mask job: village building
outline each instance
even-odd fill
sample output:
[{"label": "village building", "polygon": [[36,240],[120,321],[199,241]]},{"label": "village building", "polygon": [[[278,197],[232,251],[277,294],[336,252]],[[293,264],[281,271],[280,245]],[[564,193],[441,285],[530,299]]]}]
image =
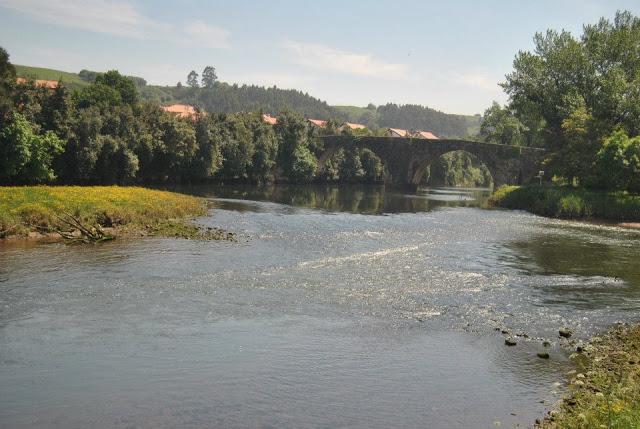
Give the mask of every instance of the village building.
[{"label": "village building", "polygon": [[340,131],[347,129],[354,130],[365,130],[368,128],[364,125],[355,123],[345,122],[340,126]]},{"label": "village building", "polygon": [[194,119],[198,117],[198,112],[194,106],[182,104],[175,104],[167,106],[162,106],[162,109],[167,112],[174,114],[181,118],[189,118]]},{"label": "village building", "polygon": [[321,128],[325,128],[327,125],[327,121],[323,120],[313,119],[308,119],[308,122],[312,125]]},{"label": "village building", "polygon": [[[54,89],[58,87],[58,81],[52,80],[45,80],[37,79],[35,80],[34,81],[36,86],[50,89]],[[30,81],[27,79],[22,77],[18,77],[16,81],[17,84],[22,85],[26,84]]]},{"label": "village building", "polygon": [[391,128],[387,128],[387,132],[389,137],[404,138],[411,137],[411,133],[409,131],[402,129]]},{"label": "village building", "polygon": [[427,131],[416,131],[413,136],[414,138],[432,140],[436,140],[440,138],[431,132]]},{"label": "village building", "polygon": [[270,125],[276,125],[277,123],[277,118],[272,116],[268,114],[263,114],[262,117],[263,122]]}]

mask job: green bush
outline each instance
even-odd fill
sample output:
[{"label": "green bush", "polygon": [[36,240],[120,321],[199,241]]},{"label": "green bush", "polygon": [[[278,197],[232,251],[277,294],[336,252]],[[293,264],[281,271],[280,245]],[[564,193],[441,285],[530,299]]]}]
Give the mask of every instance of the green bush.
[{"label": "green bush", "polygon": [[596,218],[617,221],[640,221],[640,195],[632,194],[625,192],[612,192],[588,190],[583,188],[543,186],[503,186],[496,190],[489,200],[491,205],[505,208],[526,210],[535,214],[552,217],[576,219],[583,218]]}]

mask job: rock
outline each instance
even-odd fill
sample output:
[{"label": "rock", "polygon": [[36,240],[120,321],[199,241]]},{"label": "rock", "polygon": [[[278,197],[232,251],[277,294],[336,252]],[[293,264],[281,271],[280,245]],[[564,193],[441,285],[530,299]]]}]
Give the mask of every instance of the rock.
[{"label": "rock", "polygon": [[605,395],[601,392],[596,392],[595,395],[596,397],[600,397],[603,398],[604,396]]},{"label": "rock", "polygon": [[576,376],[576,378],[580,379],[584,379],[585,377],[585,375],[581,373],[578,373]]},{"label": "rock", "polygon": [[501,332],[503,334],[510,334],[510,332],[506,329],[502,329]]},{"label": "rock", "polygon": [[552,344],[548,341],[543,341],[542,345],[545,347],[550,347],[551,345]]},{"label": "rock", "polygon": [[580,380],[576,380],[573,384],[577,386],[584,386],[584,381]]},{"label": "rock", "polygon": [[576,352],[578,353],[582,353],[584,351],[584,347],[582,345],[578,345],[576,348]]},{"label": "rock", "polygon": [[569,338],[571,337],[573,333],[569,328],[564,327],[559,329],[559,336],[565,338]]},{"label": "rock", "polygon": [[510,346],[514,346],[518,343],[511,337],[509,337],[505,339],[505,345]]},{"label": "rock", "polygon": [[537,355],[540,358],[545,359],[549,359],[550,357],[549,353],[545,352],[538,352]]}]

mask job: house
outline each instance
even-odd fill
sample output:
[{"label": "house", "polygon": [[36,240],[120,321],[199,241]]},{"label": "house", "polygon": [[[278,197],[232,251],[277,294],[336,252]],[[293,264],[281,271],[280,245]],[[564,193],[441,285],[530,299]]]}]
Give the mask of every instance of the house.
[{"label": "house", "polygon": [[270,125],[276,125],[277,123],[277,118],[272,116],[268,114],[263,114],[262,117],[263,122]]},{"label": "house", "polygon": [[[58,81],[52,80],[45,80],[37,79],[35,80],[34,81],[36,86],[50,89],[54,89],[58,87]],[[17,84],[22,85],[26,84],[29,80],[25,78],[21,77],[17,77],[16,82]]]},{"label": "house", "polygon": [[421,139],[436,140],[440,138],[431,132],[427,131],[416,131],[412,137]]},{"label": "house", "polygon": [[194,106],[182,104],[174,104],[167,106],[162,106],[162,109],[167,112],[174,114],[181,118],[190,118],[195,119],[198,115],[198,113]]},{"label": "house", "polygon": [[397,137],[404,138],[411,137],[411,133],[408,131],[403,129],[387,128],[388,135],[391,137]]},{"label": "house", "polygon": [[314,119],[308,119],[308,122],[312,125],[321,128],[325,128],[327,125],[327,121]]},{"label": "house", "polygon": [[344,122],[340,128],[341,131],[346,129],[355,130],[365,130],[368,128],[364,125],[355,123],[345,122]]}]

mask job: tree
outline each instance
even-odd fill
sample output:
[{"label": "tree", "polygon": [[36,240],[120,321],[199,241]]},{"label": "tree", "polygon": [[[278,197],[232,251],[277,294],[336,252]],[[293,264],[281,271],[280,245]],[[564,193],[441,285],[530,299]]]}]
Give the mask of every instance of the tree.
[{"label": "tree", "polygon": [[359,153],[356,149],[346,150],[344,158],[342,162],[339,166],[340,179],[344,181],[359,181],[365,176],[365,172],[363,168]]},{"label": "tree", "polygon": [[100,84],[105,85],[114,89],[118,92],[123,103],[131,105],[135,105],[138,101],[138,94],[136,85],[132,79],[122,75],[116,70],[112,70],[105,73],[99,74],[95,79],[95,84],[100,85]]},{"label": "tree", "polygon": [[0,128],[5,120],[8,119],[9,114],[12,109],[13,105],[11,93],[15,83],[16,75],[15,67],[10,63],[7,51],[0,47]]},{"label": "tree", "polygon": [[315,158],[309,148],[309,138],[306,121],[301,115],[290,111],[285,111],[280,114],[277,119],[277,123],[274,128],[279,140],[278,150],[279,150],[278,158],[279,164],[282,168],[285,175],[291,179],[296,180],[310,180],[301,172],[308,173],[312,170],[314,175],[317,167],[317,161],[313,163],[316,167],[310,168],[309,156]]},{"label": "tree", "polygon": [[9,183],[40,183],[49,182],[55,179],[55,174],[51,166],[54,157],[63,151],[64,144],[51,130],[42,135],[38,135],[24,116],[14,112],[11,122],[0,130],[0,180]]},{"label": "tree", "polygon": [[315,176],[317,169],[317,161],[315,157],[307,147],[303,146],[297,146],[294,151],[291,157],[291,164],[289,176],[294,181],[303,183],[311,181]]},{"label": "tree", "polygon": [[[534,52],[519,52],[513,63],[513,70],[502,85],[509,96],[510,108],[520,120],[529,126],[529,132],[535,132],[546,149],[546,162],[551,175],[562,177],[573,183],[590,183],[591,161],[596,158],[605,141],[617,129],[632,137],[640,134],[640,61],[637,48],[640,44],[640,18],[626,12],[617,12],[612,22],[604,18],[594,25],[585,25],[582,35],[578,40],[566,31],[559,32],[552,30],[534,36]],[[606,186],[613,186],[616,181],[612,181]]]},{"label": "tree", "polygon": [[193,70],[188,74],[187,79],[187,85],[193,88],[195,88],[199,87],[198,80],[198,74]]},{"label": "tree", "polygon": [[605,140],[602,146],[598,151],[593,168],[593,176],[590,184],[596,187],[607,189],[616,189],[629,190],[637,193],[640,189],[640,136],[631,139],[623,130],[617,130]]},{"label": "tree", "polygon": [[370,182],[375,182],[381,180],[383,173],[383,167],[381,159],[372,151],[368,149],[363,149],[360,154],[361,161],[364,172],[364,179]]},{"label": "tree", "polygon": [[203,71],[202,74],[202,86],[206,88],[213,88],[214,85],[217,79],[215,68],[211,66],[206,66]]},{"label": "tree", "polygon": [[522,145],[525,128],[523,124],[506,108],[502,108],[498,103],[493,102],[492,106],[485,111],[480,128],[480,136],[485,142],[512,145]]}]

